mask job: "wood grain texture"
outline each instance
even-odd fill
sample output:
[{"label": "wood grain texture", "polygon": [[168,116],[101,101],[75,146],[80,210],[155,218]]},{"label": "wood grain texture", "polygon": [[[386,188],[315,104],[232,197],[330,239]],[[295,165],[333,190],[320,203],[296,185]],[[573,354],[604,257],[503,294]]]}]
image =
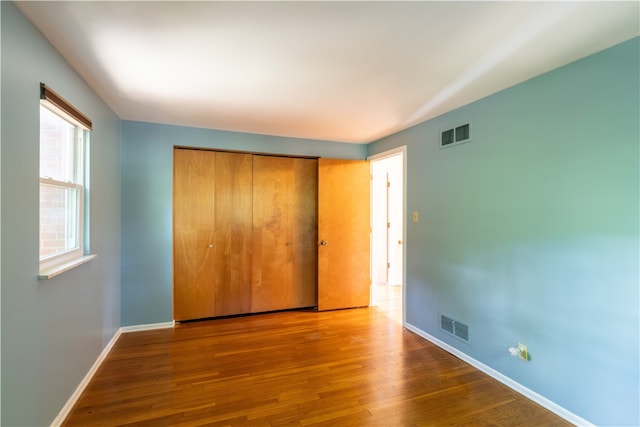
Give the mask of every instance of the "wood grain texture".
[{"label": "wood grain texture", "polygon": [[325,312],[284,312],[179,324],[175,328],[123,334],[68,416],[64,426],[313,426],[565,426],[570,425],[538,405],[414,334],[407,331],[374,308],[362,308]]},{"label": "wood grain texture", "polygon": [[249,312],[251,307],[251,293],[252,185],[252,156],[248,154],[185,149],[175,149],[174,157],[174,320],[186,320],[236,314]]},{"label": "wood grain texture", "polygon": [[212,184],[215,180],[215,152],[194,150],[176,149],[174,153],[174,249],[173,253],[174,265],[173,307],[174,319],[180,320],[210,317],[214,315],[214,272],[213,268],[214,252],[209,246],[214,243],[214,228],[215,194]]},{"label": "wood grain texture", "polygon": [[317,248],[318,216],[318,159],[295,159],[293,166],[293,177],[291,197],[294,208],[292,212],[293,218],[290,227],[293,245],[291,253],[294,259],[292,267],[292,281],[293,307],[308,307],[317,305]]},{"label": "wood grain texture", "polygon": [[312,306],[316,306],[316,255],[317,215],[317,161],[313,159],[305,159],[258,155],[254,157],[253,172],[253,239],[252,312],[258,312]]},{"label": "wood grain texture", "polygon": [[290,299],[291,267],[292,259],[289,254],[290,250],[291,238],[289,234],[289,225],[291,221],[289,196],[290,180],[293,159],[283,157],[255,156],[254,160],[253,181],[253,220],[252,311],[256,312],[276,310],[287,308]]},{"label": "wood grain texture", "polygon": [[318,310],[324,310],[365,306],[369,305],[370,291],[370,169],[369,161],[330,159],[319,159],[318,168],[318,238],[327,242],[325,246],[318,246]]},{"label": "wood grain texture", "polygon": [[215,240],[214,244],[215,262],[214,273],[215,277],[214,316],[230,315],[251,312],[251,268],[252,246],[252,155],[242,153],[216,152],[216,169],[215,188],[216,200],[214,230]]}]

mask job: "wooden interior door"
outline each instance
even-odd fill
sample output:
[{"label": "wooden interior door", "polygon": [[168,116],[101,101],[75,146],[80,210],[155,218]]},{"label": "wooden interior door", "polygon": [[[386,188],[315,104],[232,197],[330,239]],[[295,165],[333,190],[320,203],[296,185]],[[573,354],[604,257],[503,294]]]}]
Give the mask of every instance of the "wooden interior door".
[{"label": "wooden interior door", "polygon": [[318,310],[326,310],[365,306],[369,306],[370,294],[370,169],[368,161],[362,161],[331,159],[319,159],[318,168]]},{"label": "wooden interior door", "polygon": [[214,271],[213,267],[215,256],[211,246],[214,242],[214,222],[215,194],[213,190],[216,169],[215,152],[198,150],[174,149],[174,249],[173,253],[174,263],[173,309],[175,321],[210,317],[214,315]]},{"label": "wooden interior door", "polygon": [[253,165],[253,239],[252,312],[258,312],[312,306],[316,306],[316,250],[315,245],[317,234],[317,160],[309,159],[255,155]]}]

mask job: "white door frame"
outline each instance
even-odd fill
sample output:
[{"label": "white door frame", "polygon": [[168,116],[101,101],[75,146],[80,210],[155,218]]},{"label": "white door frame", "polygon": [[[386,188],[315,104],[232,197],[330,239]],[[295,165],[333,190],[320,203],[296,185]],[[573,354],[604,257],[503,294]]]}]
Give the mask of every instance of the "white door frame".
[{"label": "white door frame", "polygon": [[[403,206],[402,255],[402,276],[403,280],[402,289],[402,324],[405,325],[406,321],[405,299],[406,293],[406,246],[407,198],[407,190],[406,186],[407,178],[407,146],[405,145],[376,154],[367,157],[371,164],[371,173],[373,177],[373,163],[376,161],[381,160],[398,155],[402,155],[402,202]],[[373,215],[374,197],[373,190],[372,192],[370,213]],[[370,269],[372,278],[374,277],[373,272],[373,261],[374,257],[372,255]],[[373,239],[373,232],[370,238]]]}]

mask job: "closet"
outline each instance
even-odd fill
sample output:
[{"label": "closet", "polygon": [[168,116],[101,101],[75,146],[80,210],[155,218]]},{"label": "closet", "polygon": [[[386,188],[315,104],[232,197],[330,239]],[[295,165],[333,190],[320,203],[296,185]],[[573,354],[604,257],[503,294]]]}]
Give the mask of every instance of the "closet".
[{"label": "closet", "polygon": [[369,162],[359,161],[292,157],[183,148],[175,147],[174,155],[174,319],[178,321],[315,306],[320,310],[364,306],[369,304]]}]

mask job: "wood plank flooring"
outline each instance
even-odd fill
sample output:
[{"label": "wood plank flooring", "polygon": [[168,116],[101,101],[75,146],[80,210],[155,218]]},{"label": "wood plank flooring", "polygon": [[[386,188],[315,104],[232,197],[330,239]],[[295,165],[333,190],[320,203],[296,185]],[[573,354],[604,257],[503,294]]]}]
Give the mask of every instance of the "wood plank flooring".
[{"label": "wood plank flooring", "polygon": [[374,308],[387,316],[392,320],[401,325],[403,324],[403,286],[395,285],[375,284],[371,286],[371,304]]},{"label": "wood plank flooring", "polygon": [[569,424],[545,409],[407,330],[374,307],[326,312],[294,311],[180,324],[174,328],[123,334],[65,421],[64,426],[446,426],[560,426]]}]

